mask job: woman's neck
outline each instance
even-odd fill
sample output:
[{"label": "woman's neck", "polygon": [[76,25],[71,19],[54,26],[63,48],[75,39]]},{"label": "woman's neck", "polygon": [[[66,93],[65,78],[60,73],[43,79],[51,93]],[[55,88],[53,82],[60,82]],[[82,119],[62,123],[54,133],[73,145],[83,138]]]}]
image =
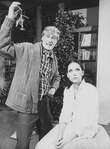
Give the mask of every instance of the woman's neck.
[{"label": "woman's neck", "polygon": [[74,90],[78,90],[79,89],[79,85],[75,84],[73,84],[73,86]]},{"label": "woman's neck", "polygon": [[81,83],[81,82],[77,83],[73,83],[73,86],[75,90],[78,90]]}]

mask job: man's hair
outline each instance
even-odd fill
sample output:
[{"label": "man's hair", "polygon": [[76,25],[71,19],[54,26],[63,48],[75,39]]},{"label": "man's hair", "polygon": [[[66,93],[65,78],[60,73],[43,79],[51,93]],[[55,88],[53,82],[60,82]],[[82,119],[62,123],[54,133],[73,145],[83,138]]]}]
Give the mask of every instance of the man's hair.
[{"label": "man's hair", "polygon": [[54,35],[56,38],[57,36],[58,41],[60,37],[60,31],[58,30],[59,29],[54,26],[48,26],[46,27],[45,27],[42,33],[42,36],[47,33]]}]

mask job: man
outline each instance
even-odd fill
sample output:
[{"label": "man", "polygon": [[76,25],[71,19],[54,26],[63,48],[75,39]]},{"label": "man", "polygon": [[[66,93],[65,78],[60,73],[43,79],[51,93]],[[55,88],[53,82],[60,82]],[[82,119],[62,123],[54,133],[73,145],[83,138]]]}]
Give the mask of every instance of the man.
[{"label": "man", "polygon": [[0,50],[3,54],[10,55],[16,59],[16,68],[12,83],[10,89],[6,103],[6,105],[12,108],[13,109],[18,111],[18,121],[17,138],[17,142],[16,149],[29,149],[29,145],[32,132],[35,124],[38,119],[38,112],[37,108],[38,100],[42,99],[43,95],[48,94],[54,95],[55,92],[59,86],[60,78],[58,71],[57,62],[57,60],[53,51],[53,49],[59,39],[59,35],[60,33],[58,29],[56,27],[52,26],[46,27],[42,33],[41,42],[35,43],[36,44],[26,43],[21,43],[17,44],[11,43],[11,33],[12,27],[16,20],[21,9],[19,6],[21,4],[18,2],[13,2],[9,8],[9,11],[1,27],[0,34]]}]

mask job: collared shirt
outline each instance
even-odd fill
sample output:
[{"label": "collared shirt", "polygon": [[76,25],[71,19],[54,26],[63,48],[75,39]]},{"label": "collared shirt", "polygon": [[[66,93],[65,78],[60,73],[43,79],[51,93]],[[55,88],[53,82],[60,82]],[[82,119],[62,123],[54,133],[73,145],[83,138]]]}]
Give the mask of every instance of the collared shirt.
[{"label": "collared shirt", "polygon": [[39,92],[39,98],[41,101],[43,94],[44,96],[47,92],[48,93],[50,86],[49,82],[49,78],[51,77],[52,72],[52,68],[53,56],[52,51],[50,51],[43,49],[42,58],[40,69],[40,73],[41,79],[40,77]]},{"label": "collared shirt", "polygon": [[67,123],[67,126],[69,123],[73,123],[72,124],[70,129],[74,131],[78,136],[84,136],[86,133],[86,137],[92,137],[97,133],[98,121],[98,115],[99,117],[98,108],[98,96],[96,87],[88,83],[87,83],[83,80],[79,87],[75,100],[74,97],[74,89],[73,84],[69,89],[65,89],[64,94],[64,101],[63,106],[60,117],[59,121]]}]

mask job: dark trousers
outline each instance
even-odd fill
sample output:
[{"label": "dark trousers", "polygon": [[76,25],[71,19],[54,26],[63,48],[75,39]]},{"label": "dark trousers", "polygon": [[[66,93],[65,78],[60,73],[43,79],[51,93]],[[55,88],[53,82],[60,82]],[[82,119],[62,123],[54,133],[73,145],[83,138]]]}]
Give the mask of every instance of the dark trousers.
[{"label": "dark trousers", "polygon": [[52,99],[51,95],[44,95],[42,98],[42,100],[38,102],[38,109],[39,117],[39,121],[38,122],[40,123],[37,123],[37,127],[39,130],[39,140],[41,140],[52,128],[52,122],[53,118],[51,114],[50,108],[50,104],[49,104]]},{"label": "dark trousers", "polygon": [[31,138],[32,133],[34,129],[34,127],[38,119],[38,114],[29,114],[18,112],[18,120],[17,135],[17,141],[16,148],[14,149],[29,149],[29,145]]}]

